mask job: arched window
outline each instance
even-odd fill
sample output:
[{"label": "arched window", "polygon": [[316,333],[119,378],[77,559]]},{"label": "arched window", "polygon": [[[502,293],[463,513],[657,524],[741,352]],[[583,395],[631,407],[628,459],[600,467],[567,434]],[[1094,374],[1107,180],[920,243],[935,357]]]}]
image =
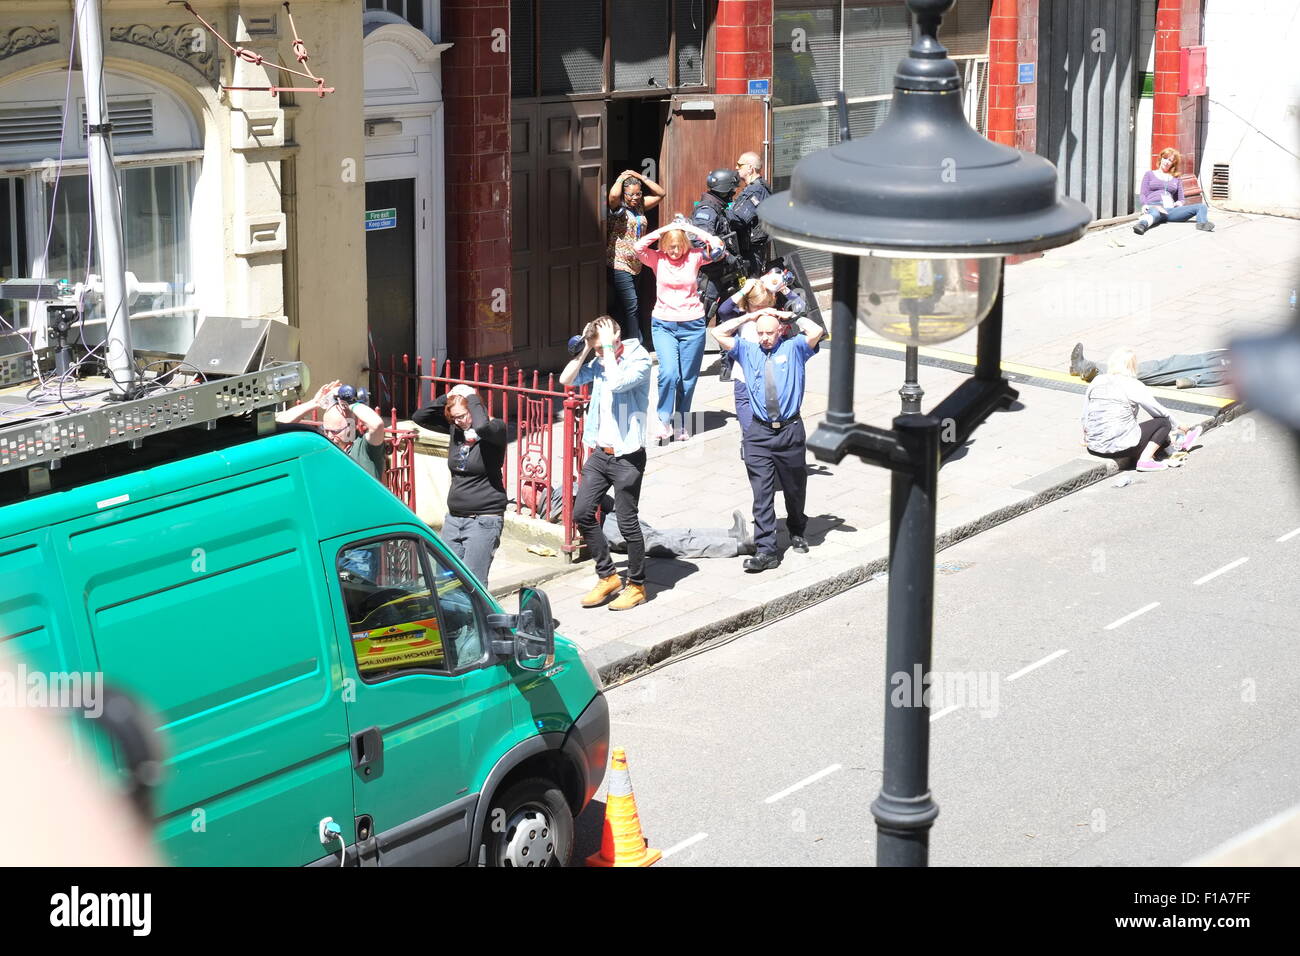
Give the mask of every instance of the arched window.
[{"label": "arched window", "polygon": [[[44,276],[78,282],[99,271],[93,235],[84,127],[85,105],[80,72],[52,71],[0,86],[0,277]],[[128,270],[141,282],[155,285],[154,293],[141,296],[131,307],[132,314],[186,308],[191,299],[190,210],[200,164],[200,131],[194,115],[178,97],[137,77],[109,71],[105,77],[116,164],[123,205],[123,232]],[[1,302],[0,315],[13,326],[28,325],[31,320],[15,302]]]}]

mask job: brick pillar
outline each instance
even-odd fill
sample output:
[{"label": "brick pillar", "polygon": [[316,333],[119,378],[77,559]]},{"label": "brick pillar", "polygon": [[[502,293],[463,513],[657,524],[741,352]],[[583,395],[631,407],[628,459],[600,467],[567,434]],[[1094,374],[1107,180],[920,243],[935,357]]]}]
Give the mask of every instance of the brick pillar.
[{"label": "brick pillar", "polygon": [[442,37],[455,45],[442,56],[443,91],[446,114],[447,278],[448,348],[451,359],[480,359],[504,355],[514,348],[509,303],[511,275],[509,152],[510,94],[509,53],[491,32],[499,28],[509,33],[510,0],[442,0]]},{"label": "brick pillar", "polygon": [[748,90],[747,81],[751,79],[771,79],[773,70],[773,0],[718,0],[716,46],[716,92],[720,94],[745,94]]},{"label": "brick pillar", "polygon": [[1153,118],[1151,152],[1153,168],[1160,151],[1168,146],[1179,150],[1180,105],[1178,93],[1179,53],[1183,17],[1182,10],[1184,0],[1159,0],[1156,16],[1154,93],[1153,98]]},{"label": "brick pillar", "polygon": [[1019,51],[1018,47],[1019,21],[1018,0],[994,0],[991,11],[989,34],[989,100],[986,135],[990,140],[1009,146],[1017,146],[1016,109],[1021,93],[1018,82]]}]

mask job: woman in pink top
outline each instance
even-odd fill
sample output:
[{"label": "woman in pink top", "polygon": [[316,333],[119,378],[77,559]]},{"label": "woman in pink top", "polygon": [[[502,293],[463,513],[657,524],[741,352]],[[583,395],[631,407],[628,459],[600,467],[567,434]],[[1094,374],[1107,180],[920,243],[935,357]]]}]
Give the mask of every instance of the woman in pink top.
[{"label": "woman in pink top", "polygon": [[[633,246],[637,257],[655,273],[657,298],[652,313],[651,333],[658,364],[658,388],[657,421],[648,422],[650,436],[663,440],[672,436],[674,416],[679,427],[678,440],[689,438],[686,422],[703,358],[706,320],[704,307],[698,295],[697,278],[701,266],[724,256],[725,248],[718,238],[692,225],[679,216],[673,222],[640,238]],[[707,250],[693,248],[687,236],[698,239]],[[660,245],[659,251],[649,248],[657,239]]]}]

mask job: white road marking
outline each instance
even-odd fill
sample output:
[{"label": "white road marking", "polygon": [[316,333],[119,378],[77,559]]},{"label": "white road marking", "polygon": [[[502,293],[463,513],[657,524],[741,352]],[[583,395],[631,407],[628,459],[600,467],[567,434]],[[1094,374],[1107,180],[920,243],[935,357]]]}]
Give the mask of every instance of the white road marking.
[{"label": "white road marking", "polygon": [[693,845],[707,838],[708,834],[701,832],[676,844],[662,852],[662,857],[666,859],[672,855]]},{"label": "white road marking", "polygon": [[1106,626],[1104,630],[1111,630],[1123,625],[1131,620],[1160,606],[1160,602],[1154,602]]},{"label": "white road marking", "polygon": [[960,709],[961,705],[953,704],[931,715],[930,720],[931,723],[952,712]]},{"label": "white road marking", "polygon": [[1224,566],[1219,569],[1208,574],[1193,582],[1194,586],[1204,583],[1246,562],[1249,557],[1243,557]]},{"label": "white road marking", "polygon": [[842,765],[837,763],[818,772],[765,799],[765,803],[770,804],[774,803],[812,783],[841,769]]},{"label": "white road marking", "polygon": [[1069,652],[1069,649],[1061,649],[1044,658],[1023,668],[1006,678],[1007,683],[1012,682],[1036,669]]},{"label": "white road marking", "polygon": [[1282,543],[1300,534],[1300,528],[1299,528],[1287,533],[1276,539],[1276,543]]}]

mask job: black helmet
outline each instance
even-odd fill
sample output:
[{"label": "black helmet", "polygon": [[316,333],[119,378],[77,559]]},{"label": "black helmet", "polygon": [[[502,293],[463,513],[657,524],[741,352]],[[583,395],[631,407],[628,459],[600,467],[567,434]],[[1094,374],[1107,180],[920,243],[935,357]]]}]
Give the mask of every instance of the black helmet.
[{"label": "black helmet", "polygon": [[706,179],[706,186],[709,191],[723,196],[730,195],[739,187],[740,181],[738,174],[734,170],[725,168],[712,171]]}]

